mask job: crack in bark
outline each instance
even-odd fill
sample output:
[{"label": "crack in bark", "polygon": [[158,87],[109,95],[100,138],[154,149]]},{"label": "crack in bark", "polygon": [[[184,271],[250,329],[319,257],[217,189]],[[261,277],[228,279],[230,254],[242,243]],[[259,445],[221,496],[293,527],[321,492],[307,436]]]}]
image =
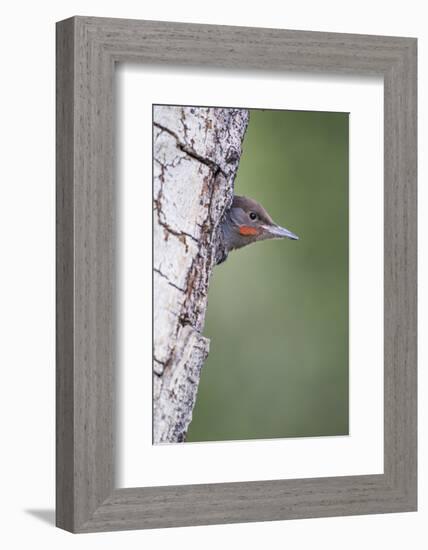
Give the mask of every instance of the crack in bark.
[{"label": "crack in bark", "polygon": [[181,114],[180,121],[183,127],[183,132],[185,140],[187,140],[188,134],[188,127],[185,122],[185,112],[183,106],[181,109]]},{"label": "crack in bark", "polygon": [[[163,196],[163,188],[165,176],[165,169],[171,167],[176,167],[179,163],[176,164],[172,163],[162,163],[159,159],[153,158],[159,164],[161,168],[161,172],[159,176],[160,186],[159,191],[157,197],[153,199],[154,206],[157,213],[158,219],[159,224],[169,233],[177,237],[182,241],[185,246],[187,251],[188,247],[187,243],[185,239],[187,237],[194,241],[197,245],[199,243],[198,239],[193,235],[187,232],[181,230],[179,231],[171,227],[166,220],[166,217],[164,213],[162,208],[161,203]],[[183,160],[184,157],[179,160]],[[184,241],[182,240],[184,237]]]},{"label": "crack in bark", "polygon": [[165,279],[169,285],[183,293],[186,291],[185,289],[180,287],[174,283],[163,273],[157,268],[154,267],[153,270],[154,272],[158,273],[161,277]]},{"label": "crack in bark", "polygon": [[[153,371],[155,375],[159,378],[161,378],[163,374],[164,370],[164,363],[159,361],[155,358],[153,358]],[[156,368],[155,364],[157,364],[161,366],[158,368]]]},{"label": "crack in bark", "polygon": [[172,228],[165,220],[160,217],[165,216],[162,211],[162,208],[160,204],[160,199],[153,199],[155,209],[157,213],[159,225],[161,225],[168,233],[173,235],[177,237],[185,246],[188,249],[187,241],[184,239],[189,238],[197,244],[199,244],[198,239],[193,235],[187,232],[183,231],[179,231]]},{"label": "crack in bark", "polygon": [[170,234],[175,236],[184,244],[187,249],[188,247],[187,243],[184,239],[189,238],[197,244],[199,244],[198,239],[193,235],[184,231],[179,231],[172,228],[165,220],[166,219],[161,219],[161,215],[165,216],[164,215],[161,207],[159,204],[159,199],[154,199],[155,207],[156,212],[157,210],[159,224]]},{"label": "crack in bark", "polygon": [[227,175],[219,165],[214,161],[199,154],[191,147],[185,143],[182,143],[178,135],[172,130],[162,125],[157,122],[153,122],[153,125],[164,131],[174,137],[177,143],[177,147],[188,155],[201,163],[206,165],[211,168],[215,174],[220,173],[227,179]]}]

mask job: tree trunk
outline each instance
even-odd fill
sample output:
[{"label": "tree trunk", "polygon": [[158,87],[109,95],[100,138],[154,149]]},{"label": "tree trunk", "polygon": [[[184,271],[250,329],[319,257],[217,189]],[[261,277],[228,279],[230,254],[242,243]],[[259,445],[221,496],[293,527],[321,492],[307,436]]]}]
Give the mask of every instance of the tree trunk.
[{"label": "tree trunk", "polygon": [[153,124],[154,188],[154,333],[153,382],[153,443],[184,441],[192,416],[202,367],[209,350],[209,340],[202,335],[204,324],[210,275],[221,251],[217,231],[225,211],[230,207],[233,196],[233,185],[240,159],[242,141],[248,122],[248,111],[236,109],[155,106]]}]

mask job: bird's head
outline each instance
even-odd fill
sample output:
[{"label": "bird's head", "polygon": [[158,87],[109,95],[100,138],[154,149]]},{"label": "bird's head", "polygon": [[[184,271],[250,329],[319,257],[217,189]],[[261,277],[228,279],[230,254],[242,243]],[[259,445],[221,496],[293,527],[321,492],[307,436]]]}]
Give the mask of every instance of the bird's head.
[{"label": "bird's head", "polygon": [[245,197],[235,195],[232,205],[226,216],[224,227],[224,234],[228,251],[239,248],[260,240],[289,238],[287,239],[297,240],[298,238],[294,233],[276,224],[264,208],[259,203],[252,199]]}]

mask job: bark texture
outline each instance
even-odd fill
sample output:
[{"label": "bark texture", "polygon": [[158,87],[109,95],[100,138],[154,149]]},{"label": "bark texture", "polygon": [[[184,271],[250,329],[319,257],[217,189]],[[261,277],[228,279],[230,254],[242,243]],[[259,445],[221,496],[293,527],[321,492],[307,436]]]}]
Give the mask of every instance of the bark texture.
[{"label": "bark texture", "polygon": [[233,196],[233,185],[240,159],[242,142],[248,122],[248,111],[239,109],[155,106],[153,117],[154,163],[154,319],[153,394],[153,442],[158,443],[184,441],[192,416],[202,367],[209,351],[209,340],[202,335],[204,324],[210,275],[218,257],[222,255],[218,234],[218,229],[225,211],[230,207]]}]

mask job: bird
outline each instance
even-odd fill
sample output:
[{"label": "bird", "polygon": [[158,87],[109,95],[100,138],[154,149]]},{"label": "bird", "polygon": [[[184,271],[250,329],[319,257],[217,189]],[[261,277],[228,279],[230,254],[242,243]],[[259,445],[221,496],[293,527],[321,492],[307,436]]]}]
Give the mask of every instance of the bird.
[{"label": "bird", "polygon": [[270,239],[281,239],[285,238],[298,241],[299,237],[287,229],[276,224],[263,206],[253,199],[243,196],[235,195],[231,207],[226,212],[220,226],[217,250],[216,251],[216,264],[220,264],[225,261],[230,251],[238,249],[258,241]]}]

